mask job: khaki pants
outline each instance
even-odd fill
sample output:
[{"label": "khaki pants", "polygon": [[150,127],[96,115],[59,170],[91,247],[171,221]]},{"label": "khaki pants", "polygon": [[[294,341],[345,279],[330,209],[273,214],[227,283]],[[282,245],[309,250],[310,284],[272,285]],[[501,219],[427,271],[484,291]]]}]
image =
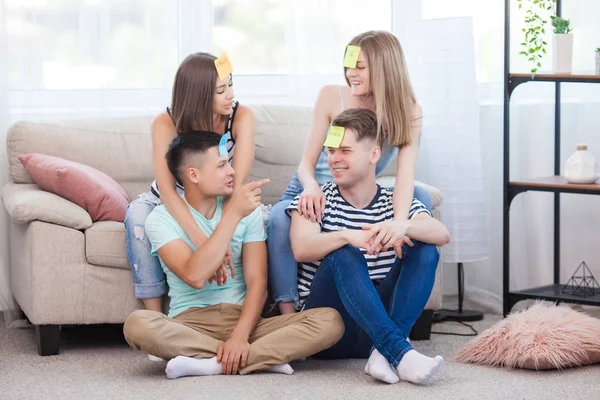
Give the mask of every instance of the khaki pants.
[{"label": "khaki pants", "polygon": [[[241,314],[241,306],[223,303],[203,308],[192,308],[181,313],[174,318],[170,318],[159,312],[147,310],[137,310],[130,315],[124,325],[124,335],[130,347],[167,360],[180,355],[197,358],[211,358],[215,356],[219,346],[228,340]],[[268,318],[259,318],[255,328],[250,335],[249,340],[250,345],[246,367],[239,370],[242,375],[255,371],[264,370],[274,366],[312,355],[332,346],[339,341],[344,332],[343,322],[338,312],[331,308],[316,308],[308,311]]]}]

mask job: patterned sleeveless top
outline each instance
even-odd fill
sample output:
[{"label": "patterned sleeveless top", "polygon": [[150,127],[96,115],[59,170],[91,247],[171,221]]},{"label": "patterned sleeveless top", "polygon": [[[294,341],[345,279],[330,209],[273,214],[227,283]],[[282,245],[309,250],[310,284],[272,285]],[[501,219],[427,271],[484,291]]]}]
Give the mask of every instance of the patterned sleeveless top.
[{"label": "patterned sleeveless top", "polygon": [[[231,113],[228,117],[225,127],[225,131],[223,134],[229,133],[229,137],[226,146],[228,154],[228,161],[231,165],[232,162],[235,148],[235,140],[232,134],[232,129],[235,116],[239,103],[236,99],[235,101],[234,99]],[[160,197],[160,192],[156,181],[155,179],[151,186],[151,191],[156,197]],[[177,182],[176,187],[178,193],[182,194],[184,189],[183,186],[178,183]],[[172,119],[171,111],[169,107],[167,107],[166,110],[169,115]]]}]

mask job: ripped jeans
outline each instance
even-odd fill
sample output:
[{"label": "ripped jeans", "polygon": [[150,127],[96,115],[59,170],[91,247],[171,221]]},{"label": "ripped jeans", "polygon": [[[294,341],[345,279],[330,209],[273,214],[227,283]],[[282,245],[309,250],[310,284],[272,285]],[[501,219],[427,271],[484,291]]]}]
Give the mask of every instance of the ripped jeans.
[{"label": "ripped jeans", "polygon": [[147,217],[156,206],[161,204],[160,199],[150,192],[142,194],[135,200],[130,203],[127,210],[125,218],[127,258],[133,274],[134,288],[135,297],[139,299],[157,298],[166,294],[168,289],[167,287],[166,278],[158,257],[151,254],[151,246],[148,238],[145,232],[144,224]]}]

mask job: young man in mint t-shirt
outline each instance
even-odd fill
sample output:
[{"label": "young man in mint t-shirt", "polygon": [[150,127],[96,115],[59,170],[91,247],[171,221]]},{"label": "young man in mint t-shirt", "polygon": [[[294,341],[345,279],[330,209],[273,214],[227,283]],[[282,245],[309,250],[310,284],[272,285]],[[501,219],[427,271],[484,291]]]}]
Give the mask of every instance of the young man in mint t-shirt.
[{"label": "young man in mint t-shirt", "polygon": [[[219,145],[222,136],[213,132],[192,132],[183,134],[174,140],[166,156],[170,171],[186,190],[182,197],[199,226],[208,238],[197,250],[189,238],[163,205],[156,207],[146,220],[145,227],[154,254],[158,255],[169,285],[170,307],[168,316],[152,310],[138,310],[131,314],[124,325],[125,338],[132,348],[168,360],[166,372],[169,379],[192,375],[243,374],[262,370],[290,374],[294,372],[287,362],[309,356],[334,345],[342,336],[344,329],[340,315],[332,308],[320,308],[305,312],[266,319],[260,317],[267,293],[267,286],[265,233],[260,207],[261,189],[269,180],[248,183],[233,192],[233,170],[228,161],[226,152],[220,152]],[[219,286],[211,281],[230,247],[235,275],[224,284]],[[230,196],[227,206],[223,209],[223,196]]]}]

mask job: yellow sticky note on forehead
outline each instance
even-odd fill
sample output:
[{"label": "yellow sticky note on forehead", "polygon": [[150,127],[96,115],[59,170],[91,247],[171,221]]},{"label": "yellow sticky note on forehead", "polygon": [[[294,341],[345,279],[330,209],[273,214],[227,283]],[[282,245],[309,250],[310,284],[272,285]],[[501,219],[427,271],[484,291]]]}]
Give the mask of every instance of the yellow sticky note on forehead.
[{"label": "yellow sticky note on forehead", "polygon": [[326,147],[339,148],[344,136],[345,127],[331,126],[329,129],[328,135],[324,143],[325,148]]},{"label": "yellow sticky note on forehead", "polygon": [[347,45],[344,60],[344,67],[351,68],[356,68],[357,60],[358,62],[358,57],[360,52],[360,48],[359,46],[351,45]]},{"label": "yellow sticky note on forehead", "polygon": [[220,79],[223,79],[228,76],[232,73],[232,67],[229,59],[226,53],[224,52],[223,54],[214,61],[216,69]]}]

